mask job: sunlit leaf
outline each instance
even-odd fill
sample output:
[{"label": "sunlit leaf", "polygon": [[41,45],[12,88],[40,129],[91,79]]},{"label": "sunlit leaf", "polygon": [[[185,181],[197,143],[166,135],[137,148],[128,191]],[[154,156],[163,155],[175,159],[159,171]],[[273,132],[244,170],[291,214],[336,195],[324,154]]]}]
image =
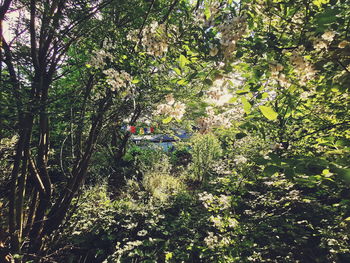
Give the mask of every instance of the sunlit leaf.
[{"label": "sunlit leaf", "polygon": [[251,105],[245,97],[242,97],[241,99],[241,103],[242,101],[244,111],[248,114],[251,112],[251,107],[252,107]]},{"label": "sunlit leaf", "polygon": [[167,124],[171,122],[173,118],[174,117],[168,117],[162,120],[162,122],[163,124]]},{"label": "sunlit leaf", "polygon": [[175,74],[181,75],[181,70],[178,68],[174,68],[174,71],[177,73]]},{"label": "sunlit leaf", "polygon": [[183,55],[180,55],[179,60],[179,67],[182,69],[189,63],[191,62]]},{"label": "sunlit leaf", "polygon": [[270,120],[274,120],[276,119],[278,115],[272,108],[273,107],[263,106],[259,106],[259,108],[262,113],[266,118]]}]

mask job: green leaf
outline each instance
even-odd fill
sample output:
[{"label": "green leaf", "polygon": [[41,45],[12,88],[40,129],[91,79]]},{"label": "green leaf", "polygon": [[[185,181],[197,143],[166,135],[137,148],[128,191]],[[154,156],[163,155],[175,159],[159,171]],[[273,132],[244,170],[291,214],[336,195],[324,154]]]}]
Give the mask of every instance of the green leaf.
[{"label": "green leaf", "polygon": [[188,84],[187,80],[185,79],[180,79],[180,80],[176,82],[180,85],[184,85]]},{"label": "green leaf", "polygon": [[209,7],[207,6],[204,11],[204,14],[207,20],[210,18],[211,14]]},{"label": "green leaf", "polygon": [[315,16],[316,23],[320,26],[328,25],[335,22],[337,19],[337,15],[339,14],[340,10],[336,8],[330,8],[330,7],[326,9],[325,10],[324,12],[319,14]]},{"label": "green leaf", "polygon": [[259,108],[262,113],[266,118],[270,120],[274,120],[276,119],[278,115],[272,108],[273,107],[263,106],[259,106]]},{"label": "green leaf", "polygon": [[179,60],[179,67],[182,69],[189,63],[191,62],[183,55],[180,55]]},{"label": "green leaf", "polygon": [[136,84],[140,82],[140,80],[138,79],[133,79],[132,82],[134,84]]},{"label": "green leaf", "polygon": [[251,111],[251,107],[252,107],[251,105],[245,97],[243,97],[242,96],[241,101],[243,105],[244,110],[248,115]]},{"label": "green leaf", "polygon": [[271,176],[278,172],[280,169],[279,167],[272,165],[268,165],[270,166],[266,166],[263,172],[265,175],[270,176]]},{"label": "green leaf", "polygon": [[203,83],[209,85],[209,86],[213,85],[213,81],[212,80],[207,78],[207,79],[204,80]]},{"label": "green leaf", "polygon": [[241,139],[247,136],[247,134],[242,132],[238,133],[235,135],[236,139]]},{"label": "green leaf", "polygon": [[168,117],[162,120],[162,122],[163,124],[167,124],[171,122],[173,118],[174,117]]},{"label": "green leaf", "polygon": [[286,176],[286,177],[290,178],[294,177],[295,173],[294,169],[292,168],[287,168],[283,170],[285,171],[284,172]]},{"label": "green leaf", "polygon": [[181,72],[182,71],[178,68],[174,68],[175,73],[179,74],[177,75],[182,75]]},{"label": "green leaf", "polygon": [[249,90],[243,89],[241,90],[237,90],[236,93],[238,95],[243,95],[249,93]]},{"label": "green leaf", "polygon": [[343,138],[338,140],[337,139],[336,144],[338,146],[350,146],[350,140],[345,138]]},{"label": "green leaf", "polygon": [[172,259],[173,255],[173,253],[171,252],[167,252],[165,256],[165,259],[168,260]]},{"label": "green leaf", "polygon": [[329,0],[314,0],[313,3],[315,5],[319,8],[324,4],[330,3],[329,2]]}]

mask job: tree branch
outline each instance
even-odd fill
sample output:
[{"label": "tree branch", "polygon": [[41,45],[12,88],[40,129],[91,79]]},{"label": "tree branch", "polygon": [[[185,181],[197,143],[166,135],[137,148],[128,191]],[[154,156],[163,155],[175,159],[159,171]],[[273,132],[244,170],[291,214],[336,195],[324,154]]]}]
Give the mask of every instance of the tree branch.
[{"label": "tree branch", "polygon": [[165,22],[169,17],[172,11],[179,2],[179,0],[174,0],[165,16],[163,18],[161,22],[159,23],[161,24],[165,23]]}]

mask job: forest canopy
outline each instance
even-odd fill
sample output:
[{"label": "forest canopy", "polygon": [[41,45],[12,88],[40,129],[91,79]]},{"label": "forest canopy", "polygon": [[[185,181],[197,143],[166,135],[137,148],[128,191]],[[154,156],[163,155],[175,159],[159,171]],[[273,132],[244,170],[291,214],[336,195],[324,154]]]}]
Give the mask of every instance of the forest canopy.
[{"label": "forest canopy", "polygon": [[344,0],[171,0],[78,0],[0,0],[0,262],[300,262],[350,262],[350,113],[350,0]]}]

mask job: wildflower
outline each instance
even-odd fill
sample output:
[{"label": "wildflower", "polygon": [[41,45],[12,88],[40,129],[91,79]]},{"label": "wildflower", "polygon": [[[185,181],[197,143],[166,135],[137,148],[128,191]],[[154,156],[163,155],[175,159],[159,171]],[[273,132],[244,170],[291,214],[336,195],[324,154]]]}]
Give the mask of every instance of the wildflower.
[{"label": "wildflower", "polygon": [[247,159],[243,156],[239,155],[241,156],[237,156],[234,160],[234,162],[237,164],[235,165],[243,164],[247,162]]},{"label": "wildflower", "polygon": [[335,36],[336,35],[334,31],[326,31],[321,37],[325,40],[331,42],[332,42]]},{"label": "wildflower", "polygon": [[157,106],[157,109],[155,113],[158,114],[169,115],[169,116],[178,120],[182,119],[182,118],[185,113],[186,105],[183,103],[179,102],[175,102],[175,100],[173,96],[173,94],[170,94],[166,96],[165,99],[167,102],[166,104],[161,104]]},{"label": "wildflower", "polygon": [[220,43],[222,47],[224,55],[224,57],[228,59],[232,56],[232,52],[236,49],[236,44],[238,40],[242,38],[242,37],[246,32],[247,25],[244,18],[242,17],[234,17],[231,19],[226,21],[218,26],[218,29],[220,33]]},{"label": "wildflower", "polygon": [[218,241],[218,237],[213,235],[215,234],[212,232],[208,232],[208,236],[204,239],[204,241],[208,247],[208,248],[213,249],[217,245]]},{"label": "wildflower", "polygon": [[102,50],[97,50],[93,51],[93,55],[89,63],[92,66],[96,68],[103,68],[106,63],[105,61],[107,57],[108,58],[112,59],[113,58],[112,54],[111,54],[105,50],[101,49]]},{"label": "wildflower", "polygon": [[112,68],[105,70],[102,72],[107,76],[107,80],[106,81],[111,87],[111,89],[112,91],[116,91],[123,87],[126,87],[127,85],[131,80],[131,76],[126,72],[122,70],[120,72]]},{"label": "wildflower", "polygon": [[323,49],[327,50],[328,48],[328,43],[322,40],[319,39],[313,42],[315,43],[313,44],[315,49],[318,51],[322,50]]},{"label": "wildflower", "polygon": [[140,230],[142,231],[138,231],[137,235],[140,236],[144,236],[149,232],[146,230]]}]

